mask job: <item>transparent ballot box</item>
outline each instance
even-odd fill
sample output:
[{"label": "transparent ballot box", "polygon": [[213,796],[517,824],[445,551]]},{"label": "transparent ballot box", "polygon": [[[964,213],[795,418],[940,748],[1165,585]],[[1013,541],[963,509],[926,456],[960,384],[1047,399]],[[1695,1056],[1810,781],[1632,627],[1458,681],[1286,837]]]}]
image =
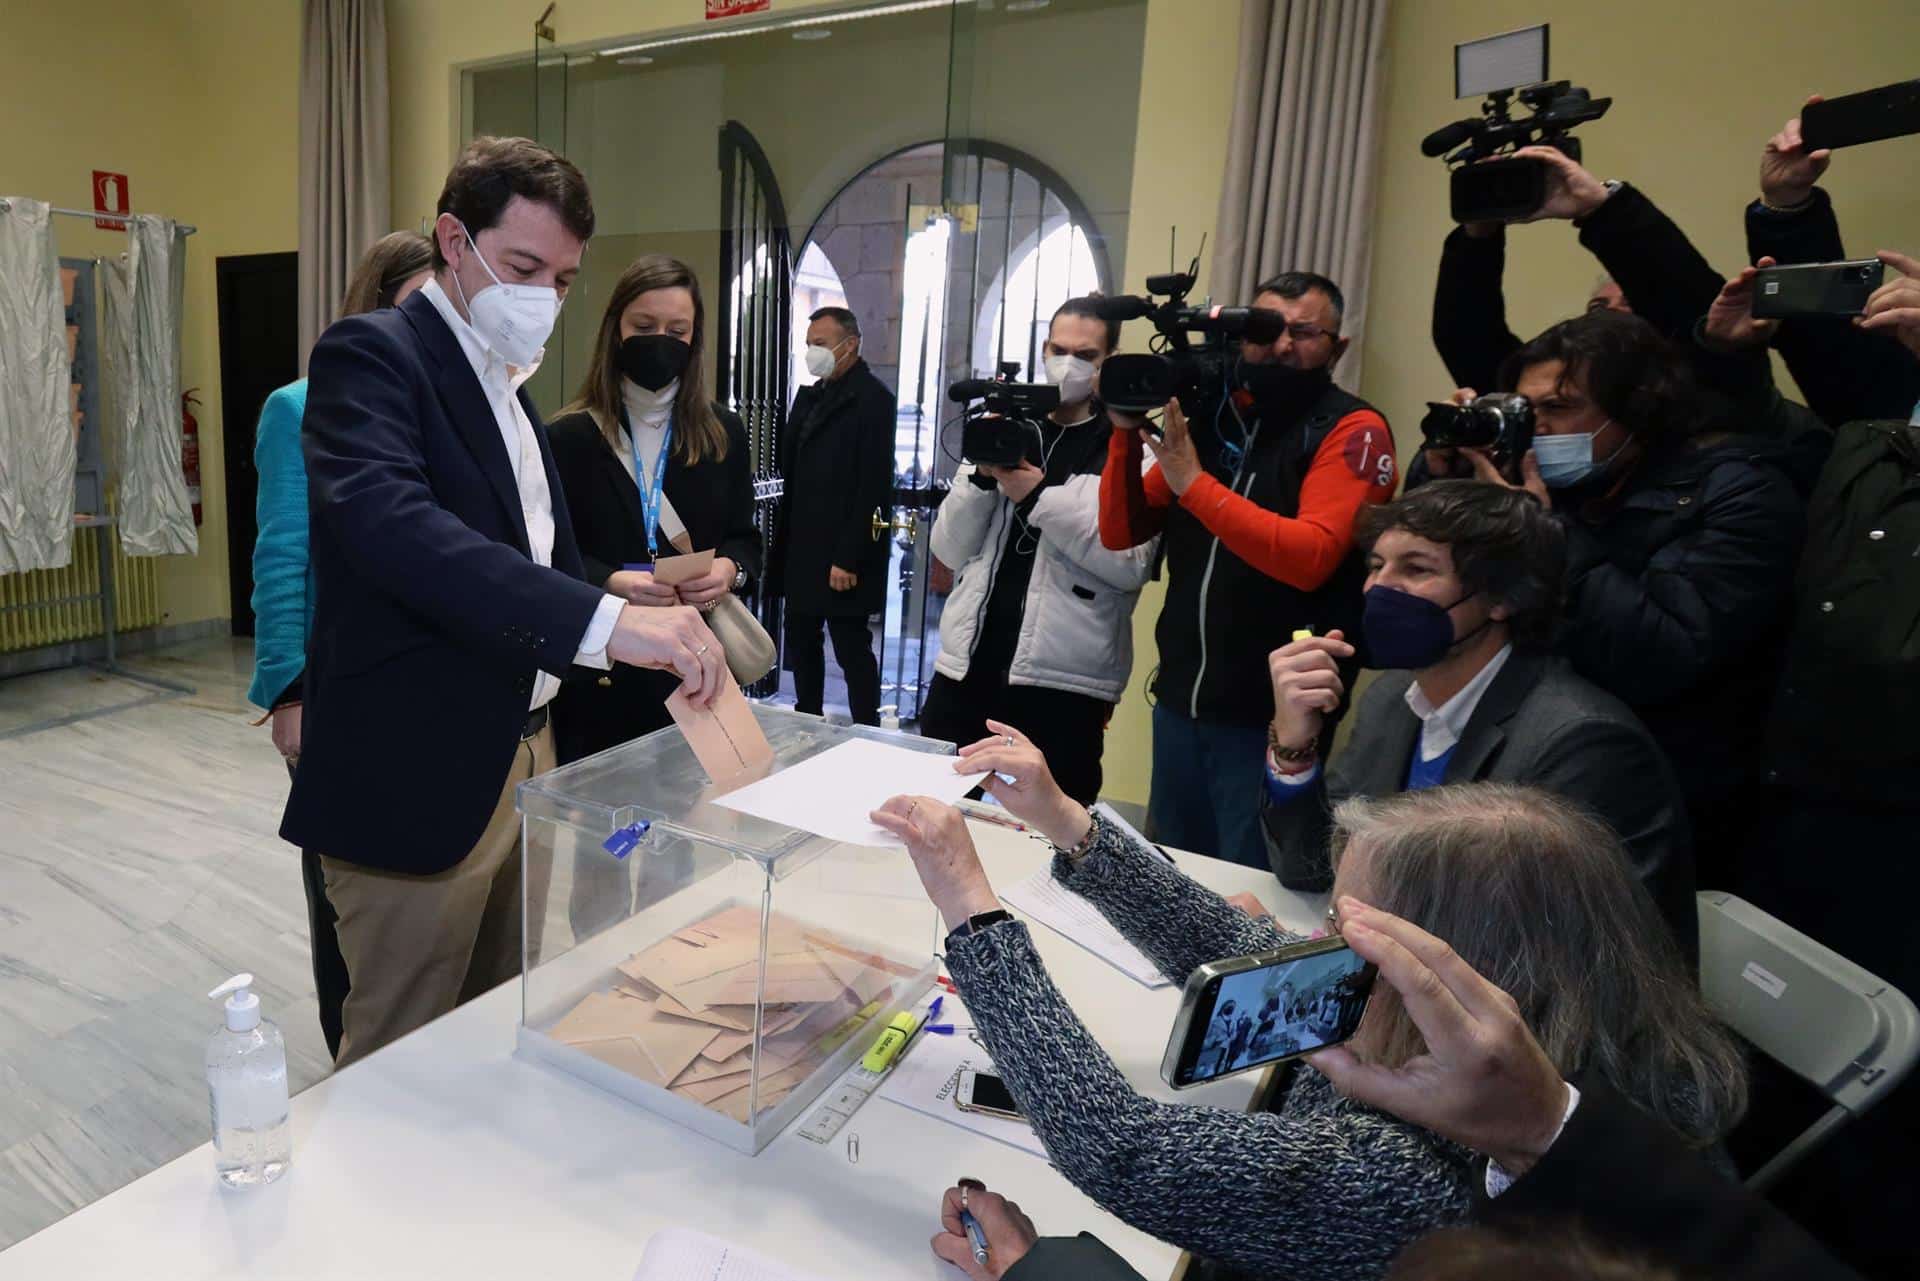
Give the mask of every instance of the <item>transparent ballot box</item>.
[{"label": "transparent ballot box", "polygon": [[[746,1153],[758,1152],[870,1046],[889,1019],[916,1003],[934,981],[939,922],[904,851],[842,843],[713,803],[742,783],[713,784],[676,727],[669,727],[531,780],[517,789],[526,855],[523,1007],[517,1042],[521,1056],[560,1068]],[[774,770],[794,765],[853,738],[950,755],[951,744],[859,727],[837,726],[790,709],[755,704],[752,709],[775,752]]]}]

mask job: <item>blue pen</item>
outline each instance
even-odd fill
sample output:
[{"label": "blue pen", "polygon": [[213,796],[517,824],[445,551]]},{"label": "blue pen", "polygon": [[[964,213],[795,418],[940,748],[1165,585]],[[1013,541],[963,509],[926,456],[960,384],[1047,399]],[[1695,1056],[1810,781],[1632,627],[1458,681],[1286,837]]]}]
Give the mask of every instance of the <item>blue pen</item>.
[{"label": "blue pen", "polygon": [[944,992],[934,998],[925,1017],[926,1022],[930,1022],[938,1016],[944,1001]]},{"label": "blue pen", "polygon": [[960,1217],[970,1241],[975,1264],[985,1267],[990,1253],[984,1234],[977,1221],[968,1209],[961,1208]]}]

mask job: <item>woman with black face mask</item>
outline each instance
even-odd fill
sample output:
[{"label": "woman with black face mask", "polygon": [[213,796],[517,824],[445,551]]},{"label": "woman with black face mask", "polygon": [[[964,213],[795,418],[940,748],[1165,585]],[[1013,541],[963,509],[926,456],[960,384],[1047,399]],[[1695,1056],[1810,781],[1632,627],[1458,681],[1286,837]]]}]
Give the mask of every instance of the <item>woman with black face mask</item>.
[{"label": "woman with black face mask", "polygon": [[[740,592],[760,574],[762,546],[754,522],[749,440],[739,418],[709,401],[703,384],[704,308],[699,285],[689,266],[670,256],[650,253],[631,263],[612,290],[587,371],[573,402],[548,427],[560,481],[589,580],[639,606],[711,606],[729,592]],[[671,723],[664,701],[680,684],[674,674],[621,667],[594,680],[568,683],[554,705],[556,752],[563,765]],[[656,582],[651,567],[659,559],[710,548],[716,554],[712,572],[674,587]]]}]

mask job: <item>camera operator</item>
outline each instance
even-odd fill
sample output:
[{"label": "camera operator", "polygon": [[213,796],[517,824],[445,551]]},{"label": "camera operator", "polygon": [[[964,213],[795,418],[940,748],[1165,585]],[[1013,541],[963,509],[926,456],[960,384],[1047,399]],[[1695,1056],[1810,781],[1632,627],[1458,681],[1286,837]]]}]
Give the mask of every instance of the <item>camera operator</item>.
[{"label": "camera operator", "polygon": [[[1154,682],[1153,766],[1148,820],[1157,840],[1255,867],[1268,866],[1259,813],[1271,695],[1265,654],[1299,628],[1357,630],[1360,573],[1351,560],[1353,520],[1364,505],[1390,499],[1397,478],[1392,436],[1380,412],[1332,384],[1331,370],[1349,343],[1340,333],[1344,301],[1336,284],[1322,276],[1292,271],[1260,285],[1253,305],[1284,314],[1287,328],[1270,344],[1242,342],[1227,394],[1207,420],[1189,424],[1177,401],[1167,405],[1163,439],[1150,442],[1156,465],[1142,474],[1143,430],[1115,430],[1101,483],[1100,534],[1108,549],[1135,548],[1164,531],[1170,585],[1155,632],[1160,664]],[[1115,414],[1116,426],[1141,428],[1141,419]],[[1358,663],[1347,659],[1349,682]]]},{"label": "camera operator", "polygon": [[[1587,310],[1602,309],[1642,315],[1670,340],[1683,340],[1720,289],[1722,279],[1674,223],[1641,192],[1625,182],[1603,182],[1555,147],[1529,146],[1512,153],[1540,161],[1547,169],[1547,198],[1535,213],[1516,221],[1569,220],[1578,228],[1580,243],[1595,255],[1609,274],[1587,300]],[[1499,222],[1473,222],[1456,226],[1444,242],[1431,317],[1434,344],[1457,386],[1489,388],[1503,361],[1523,345],[1506,324],[1502,283],[1507,225]]]},{"label": "camera operator", "polygon": [[[1693,824],[1699,884],[1730,884],[1759,762],[1757,745],[1805,517],[1779,446],[1715,430],[1686,362],[1642,318],[1595,311],[1549,328],[1507,360],[1499,385],[1531,400],[1535,417],[1534,445],[1522,458],[1519,484],[1552,511],[1568,537],[1568,597],[1562,649],[1579,673],[1628,704],[1666,752],[1680,781]],[[1463,450],[1480,479],[1515,485],[1482,451]]]},{"label": "camera operator", "polygon": [[940,646],[932,686],[919,721],[922,734],[963,744],[988,736],[988,719],[1019,724],[1045,752],[1064,791],[1088,806],[1099,797],[1105,726],[1131,672],[1131,615],[1154,559],[1154,542],[1120,552],[1106,549],[1098,537],[1099,483],[1113,426],[1094,394],[1100,368],[1118,344],[1119,321],[1103,318],[1096,297],[1070,298],[1054,312],[1043,351],[1046,380],[1059,387],[1061,402],[1041,424],[1038,466],[1029,458],[1016,467],[968,463],[960,468],[932,532],[932,552],[942,563],[958,567],[955,585],[940,619]]},{"label": "camera operator", "polygon": [[[1908,417],[1920,397],[1920,366],[1894,338],[1839,316],[1792,316],[1765,330],[1812,409],[1832,427],[1860,419]],[[1763,148],[1759,174],[1760,196],[1745,210],[1749,260],[1761,265],[1836,262],[1846,258],[1830,195],[1817,184],[1830,164],[1830,152],[1806,150],[1796,115]],[[1807,105],[1822,100],[1814,94]]]}]

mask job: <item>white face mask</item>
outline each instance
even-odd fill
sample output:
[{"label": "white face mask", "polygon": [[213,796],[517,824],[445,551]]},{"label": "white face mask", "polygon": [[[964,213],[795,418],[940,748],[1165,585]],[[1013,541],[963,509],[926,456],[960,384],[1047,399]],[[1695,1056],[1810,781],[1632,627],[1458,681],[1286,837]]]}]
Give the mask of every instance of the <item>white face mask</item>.
[{"label": "white face mask", "polygon": [[1059,388],[1061,403],[1065,405],[1079,404],[1090,398],[1094,391],[1097,369],[1092,363],[1080,357],[1048,354],[1043,361],[1047,380]]},{"label": "white face mask", "polygon": [[824,379],[832,374],[838,363],[837,348],[810,343],[805,349],[804,358],[805,367],[810,375],[817,379]]},{"label": "white face mask", "polygon": [[461,222],[461,230],[466,233],[470,250],[494,283],[493,287],[481,289],[468,299],[455,271],[454,279],[469,313],[470,323],[486,344],[510,365],[521,367],[536,364],[555,326],[561,304],[557,290],[551,286],[504,283],[479,252],[473,237]]}]

